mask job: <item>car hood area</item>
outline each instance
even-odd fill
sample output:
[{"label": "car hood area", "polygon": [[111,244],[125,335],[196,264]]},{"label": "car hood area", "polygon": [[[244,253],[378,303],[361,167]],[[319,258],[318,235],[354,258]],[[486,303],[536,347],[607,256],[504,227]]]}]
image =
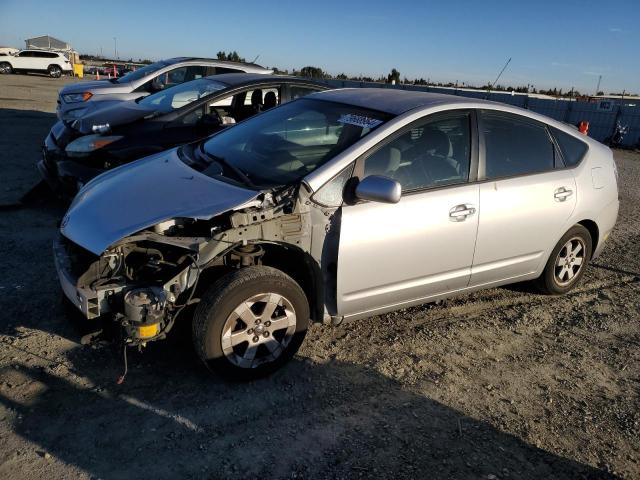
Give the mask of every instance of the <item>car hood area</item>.
[{"label": "car hood area", "polygon": [[86,185],[75,199],[61,223],[61,233],[67,238],[97,255],[101,254],[111,245],[125,237],[166,220],[178,218],[208,219],[254,200],[261,193],[213,179],[191,168],[179,159],[176,148],[115,169],[97,177]]},{"label": "car hood area", "polygon": [[60,90],[59,95],[61,96],[65,94],[80,93],[89,91],[94,92],[104,89],[110,89],[110,92],[129,92],[131,89],[131,85],[127,83],[117,84],[119,83],[114,83],[107,79],[103,80],[85,81],[66,85]]},{"label": "car hood area", "polygon": [[156,110],[152,107],[141,105],[133,101],[104,101],[102,102],[89,102],[86,112],[79,118],[72,123],[73,128],[83,134],[89,134],[93,133],[92,129],[94,125],[103,125],[108,124],[112,127],[115,126],[124,125],[154,114]]}]

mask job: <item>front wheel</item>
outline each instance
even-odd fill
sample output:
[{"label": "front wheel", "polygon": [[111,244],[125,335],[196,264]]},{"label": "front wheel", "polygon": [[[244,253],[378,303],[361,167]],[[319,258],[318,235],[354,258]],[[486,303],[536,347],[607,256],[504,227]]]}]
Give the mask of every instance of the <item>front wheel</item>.
[{"label": "front wheel", "polygon": [[261,266],[243,268],[226,275],[213,284],[203,297],[195,312],[193,322],[193,339],[195,348],[199,356],[209,368],[231,380],[247,380],[263,376],[276,370],[292,358],[302,343],[310,321],[309,306],[305,293],[291,277],[274,268]]},{"label": "front wheel", "polygon": [[62,71],[60,67],[56,65],[53,65],[49,66],[48,71],[49,76],[53,78],[57,78],[61,77]]},{"label": "front wheel", "polygon": [[8,74],[12,73],[12,69],[11,65],[7,62],[4,62],[0,63],[0,74]]},{"label": "front wheel", "polygon": [[587,264],[591,257],[592,249],[591,235],[587,229],[581,225],[575,225],[562,237],[554,249],[546,265],[542,275],[537,280],[538,287],[544,293],[555,295],[563,294],[573,289],[584,273]]}]

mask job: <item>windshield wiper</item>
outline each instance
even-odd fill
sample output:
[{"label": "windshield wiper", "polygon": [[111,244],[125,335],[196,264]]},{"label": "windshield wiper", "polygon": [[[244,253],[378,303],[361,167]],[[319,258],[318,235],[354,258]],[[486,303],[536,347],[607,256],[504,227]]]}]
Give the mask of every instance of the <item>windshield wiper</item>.
[{"label": "windshield wiper", "polygon": [[222,157],[217,156],[209,153],[205,151],[202,144],[200,144],[199,149],[200,153],[206,158],[212,161],[214,161],[226,167],[232,171],[243,183],[252,188],[257,188],[256,186],[245,173],[227,161]]}]

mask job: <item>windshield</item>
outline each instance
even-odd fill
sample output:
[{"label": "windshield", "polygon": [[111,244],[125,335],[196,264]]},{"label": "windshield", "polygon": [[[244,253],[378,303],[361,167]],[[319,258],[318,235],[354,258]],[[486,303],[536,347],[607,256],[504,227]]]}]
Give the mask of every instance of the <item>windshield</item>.
[{"label": "windshield", "polygon": [[222,163],[243,174],[254,187],[267,188],[294,183],[321,166],[352,145],[389,119],[390,115],[349,105],[310,99],[306,98],[294,101],[261,114],[211,137],[203,146],[207,167],[198,169],[211,176],[210,171],[219,174],[220,169],[207,168],[214,162]]},{"label": "windshield", "polygon": [[167,113],[193,102],[201,97],[209,95],[215,92],[229,87],[222,83],[207,79],[198,79],[171,87],[141,99],[138,103],[150,107],[159,112]]},{"label": "windshield", "polygon": [[168,63],[160,61],[135,70],[130,72],[119,78],[115,80],[115,83],[128,83],[142,78],[168,65]]}]

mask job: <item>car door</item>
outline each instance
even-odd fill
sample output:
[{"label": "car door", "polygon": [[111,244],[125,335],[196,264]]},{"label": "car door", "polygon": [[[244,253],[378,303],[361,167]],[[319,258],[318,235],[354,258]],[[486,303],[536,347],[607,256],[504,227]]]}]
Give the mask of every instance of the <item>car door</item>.
[{"label": "car door", "polygon": [[480,188],[480,210],[478,234],[470,284],[476,286],[496,282],[502,282],[533,274],[546,262],[549,251],[562,235],[564,227],[576,205],[576,184],[571,170],[564,169],[559,153],[545,125],[523,116],[493,111],[484,111],[479,113],[479,127],[481,142],[481,152],[479,174],[482,181]]},{"label": "car door", "polygon": [[32,65],[30,68],[34,70],[47,70],[48,66],[52,63],[51,58],[51,54],[48,52],[33,52],[33,57],[31,60]]},{"label": "car door", "polygon": [[339,315],[349,316],[421,301],[432,296],[465,288],[470,278],[478,221],[479,185],[468,182],[475,179],[477,139],[473,112],[459,110],[427,117],[402,129],[356,164],[355,175],[362,178],[372,175],[383,175],[397,180],[402,186],[402,197],[398,204],[363,202],[343,206],[341,215],[337,275],[337,307]]},{"label": "car door", "polygon": [[29,51],[22,51],[12,60],[13,68],[16,69],[25,69],[25,70],[33,68],[32,64],[34,59],[33,56],[33,52]]}]

